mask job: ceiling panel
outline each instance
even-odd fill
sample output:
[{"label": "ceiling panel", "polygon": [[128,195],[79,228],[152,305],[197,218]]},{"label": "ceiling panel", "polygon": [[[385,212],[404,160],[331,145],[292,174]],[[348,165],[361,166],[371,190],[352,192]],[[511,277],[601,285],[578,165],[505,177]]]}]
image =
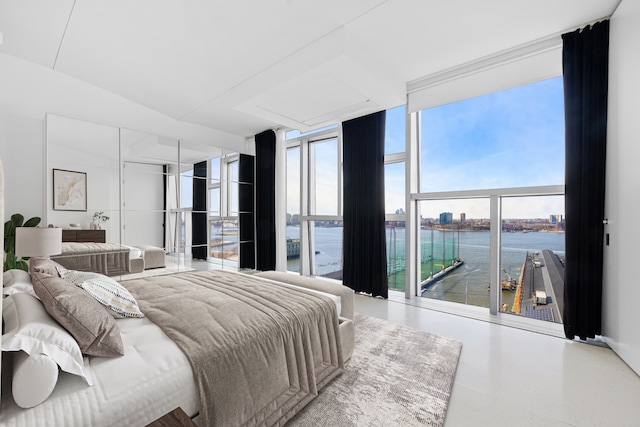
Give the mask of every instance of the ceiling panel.
[{"label": "ceiling panel", "polygon": [[3,42],[0,46],[0,52],[11,55],[51,68],[54,64],[55,60],[74,1],[70,0],[60,0],[56,1],[44,0],[1,0],[0,5],[0,31],[3,35]]},{"label": "ceiling panel", "polygon": [[171,0],[113,0],[106,2],[83,0],[1,0],[0,5],[0,31],[5,36],[0,51],[49,67],[139,103],[176,119],[246,136],[252,135],[269,127],[288,126],[312,127],[341,121],[372,110],[395,107],[404,101],[407,82],[535,40],[568,31],[611,14],[621,0],[483,0],[426,1],[422,0],[261,0],[193,0],[186,2]]},{"label": "ceiling panel", "polygon": [[470,1],[460,0],[433,2],[418,0],[388,1],[359,19],[349,23],[347,27],[363,44],[383,58],[393,71],[409,81],[538,39],[577,28],[585,23],[608,16],[615,8],[620,0],[544,0],[528,1],[496,0]]},{"label": "ceiling panel", "polygon": [[[378,2],[362,1],[348,2],[347,7],[337,0],[325,2],[303,1],[225,2],[217,1],[178,2],[166,0],[126,1],[118,0],[100,3],[78,1],[61,50],[56,69],[117,93],[176,118],[180,118],[307,45],[375,6]],[[342,13],[332,12],[339,7]]]}]

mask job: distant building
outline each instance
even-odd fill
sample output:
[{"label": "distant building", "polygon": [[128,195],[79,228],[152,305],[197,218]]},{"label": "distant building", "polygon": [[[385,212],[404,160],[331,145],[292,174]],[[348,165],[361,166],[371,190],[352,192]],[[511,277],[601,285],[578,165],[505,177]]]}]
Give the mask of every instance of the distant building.
[{"label": "distant building", "polygon": [[402,215],[406,214],[405,213],[404,209],[402,208],[400,208],[396,210],[395,214]]},{"label": "distant building", "polygon": [[444,212],[440,214],[439,219],[440,223],[443,224],[451,224],[453,221],[453,216],[451,212]]},{"label": "distant building", "polygon": [[466,220],[466,213],[461,213],[460,216],[460,222],[465,222]]},{"label": "distant building", "polygon": [[550,216],[550,223],[553,224],[558,224],[562,223],[563,217],[563,215],[561,214],[553,214],[551,215]]}]

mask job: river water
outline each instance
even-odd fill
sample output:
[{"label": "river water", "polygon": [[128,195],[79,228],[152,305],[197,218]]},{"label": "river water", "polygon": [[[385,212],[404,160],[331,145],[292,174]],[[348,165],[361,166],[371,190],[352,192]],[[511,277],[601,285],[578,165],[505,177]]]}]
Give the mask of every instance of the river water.
[{"label": "river water", "polygon": [[[431,271],[431,253],[434,260],[434,273],[441,269],[437,262],[441,262],[444,242],[445,259],[458,258],[465,263],[439,281],[433,284],[423,293],[423,297],[433,298],[475,305],[485,307],[489,307],[489,294],[487,290],[489,283],[489,231],[474,232],[470,231],[450,232],[442,232],[435,230],[421,230],[422,280],[426,279]],[[527,252],[539,252],[547,248],[563,258],[565,249],[565,233],[541,232],[516,233],[502,233],[502,249],[501,256],[502,266],[512,278],[517,280]],[[342,227],[315,227],[316,249],[316,274],[321,275],[342,270]],[[390,277],[390,287],[394,289],[393,283],[399,284],[398,289],[403,290],[404,270],[404,245],[405,239],[404,228],[387,229],[387,242]],[[300,232],[298,226],[287,226],[287,237],[299,238]],[[299,259],[289,259],[288,266],[289,271],[299,271]],[[513,299],[512,291],[503,291],[503,299],[506,303]],[[506,279],[507,275],[502,272],[502,278]],[[394,282],[394,271],[398,275]]]}]

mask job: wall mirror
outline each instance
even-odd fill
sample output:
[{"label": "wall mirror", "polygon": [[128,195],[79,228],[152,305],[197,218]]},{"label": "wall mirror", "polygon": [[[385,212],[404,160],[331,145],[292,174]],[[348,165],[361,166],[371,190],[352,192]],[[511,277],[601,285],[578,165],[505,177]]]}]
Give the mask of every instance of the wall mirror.
[{"label": "wall mirror", "polygon": [[[229,268],[238,269],[237,153],[231,153],[220,148],[133,130],[103,125],[51,114],[46,115],[46,215],[42,223],[61,228],[69,243],[101,243],[101,245],[74,244],[73,254],[68,247],[57,259],[68,264],[68,268],[93,270],[98,258],[104,256],[81,252],[92,250],[111,252],[105,263],[114,265],[107,275],[123,278],[132,274],[147,275],[168,273],[190,269]],[[193,195],[197,187],[201,203],[194,207]],[[128,251],[129,261],[122,261],[122,251]],[[203,237],[193,240],[194,232]],[[193,226],[195,216],[200,224]],[[145,261],[133,261],[138,257]]]}]

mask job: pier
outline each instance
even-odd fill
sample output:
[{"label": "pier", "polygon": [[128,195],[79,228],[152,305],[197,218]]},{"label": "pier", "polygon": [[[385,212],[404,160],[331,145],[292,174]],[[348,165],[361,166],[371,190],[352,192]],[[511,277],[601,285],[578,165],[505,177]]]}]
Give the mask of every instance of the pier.
[{"label": "pier", "polygon": [[510,311],[514,314],[557,323],[563,323],[562,317],[564,306],[564,265],[563,260],[550,250],[544,250],[540,252],[527,253],[515,294],[514,302]]},{"label": "pier", "polygon": [[426,290],[429,286],[445,277],[445,276],[464,264],[464,261],[457,259],[452,261],[452,264],[445,268],[444,268],[439,272],[434,274],[426,279],[420,283],[422,291]]}]

